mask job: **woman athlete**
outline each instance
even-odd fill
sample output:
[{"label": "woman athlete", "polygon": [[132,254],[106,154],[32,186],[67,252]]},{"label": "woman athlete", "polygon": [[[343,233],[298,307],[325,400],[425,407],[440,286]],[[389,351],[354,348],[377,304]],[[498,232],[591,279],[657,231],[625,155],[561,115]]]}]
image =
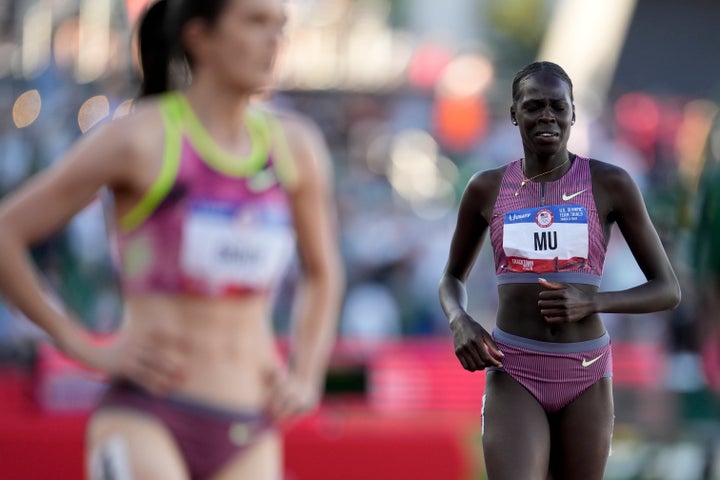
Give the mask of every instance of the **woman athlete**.
[{"label": "woman athlete", "polygon": [[[609,451],[614,418],[611,385],[612,370],[610,341],[598,313],[607,312],[642,313],[674,308],[681,301],[678,282],[646,210],[641,194],[627,173],[619,167],[568,152],[567,143],[575,117],[571,80],[560,66],[547,62],[536,62],[519,71],[512,84],[511,122],[519,128],[525,158],[493,170],[478,173],[471,179],[463,196],[447,265],[439,287],[440,301],[450,322],[457,357],[467,371],[487,370],[483,412],[483,448],[489,480],[545,480],[550,472],[553,479],[602,479]],[[495,257],[499,302],[495,329],[490,334],[468,315],[465,282],[488,230]],[[648,282],[624,291],[598,292],[606,248],[612,224],[616,222]]]},{"label": "woman athlete", "polygon": [[[142,95],[132,115],[101,126],[78,141],[58,165],[39,175],[0,204],[0,290],[5,298],[51,335],[61,350],[90,366],[110,374],[113,381],[88,424],[88,477],[94,480],[281,479],[281,444],[273,422],[310,410],[317,404],[334,335],[343,282],[341,263],[335,237],[327,152],[318,130],[299,118],[274,115],[250,104],[250,98],[268,85],[286,17],[282,0],[161,0],[149,8],[138,31],[144,77]],[[124,293],[124,320],[114,342],[98,347],[72,315],[54,308],[45,298],[27,255],[28,247],[58,230],[105,186],[112,192],[120,278]],[[286,369],[276,353],[270,320],[273,292],[296,246],[303,269],[289,364]],[[192,82],[182,91],[171,89],[173,59],[186,59],[192,74]]]}]

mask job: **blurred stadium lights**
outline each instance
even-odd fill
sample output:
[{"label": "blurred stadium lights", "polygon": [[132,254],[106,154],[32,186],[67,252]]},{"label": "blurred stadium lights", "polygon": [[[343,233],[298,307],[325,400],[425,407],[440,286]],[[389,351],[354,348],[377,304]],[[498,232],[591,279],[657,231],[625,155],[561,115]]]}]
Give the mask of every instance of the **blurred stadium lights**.
[{"label": "blurred stadium lights", "polygon": [[591,129],[594,120],[601,116],[605,108],[608,93],[636,4],[636,0],[559,0],[554,10],[538,54],[538,60],[548,60],[559,64],[565,69],[573,82],[577,119],[569,145],[571,149],[578,151],[588,151],[590,147]]},{"label": "blurred stadium lights", "polygon": [[[538,59],[552,61],[562,66],[573,80],[576,103],[584,105],[590,115],[594,117],[603,110],[608,91],[636,4],[636,0],[559,0],[555,9],[539,52]],[[578,126],[587,126],[582,117],[578,115]]]},{"label": "blurred stadium lights", "polygon": [[78,82],[85,83],[98,79],[105,71],[108,63],[110,46],[110,40],[111,0],[82,0],[80,11],[79,36],[79,49],[75,77]]},{"label": "blurred stadium lights", "polygon": [[459,153],[469,151],[486,134],[489,121],[488,109],[485,101],[481,95],[469,96],[454,96],[436,95],[433,114],[434,132],[438,139],[447,150]]},{"label": "blurred stadium lights", "polygon": [[404,75],[412,55],[412,48],[409,38],[401,32],[393,31],[388,22],[389,11],[387,2],[351,2],[345,0],[309,2],[290,2],[290,23],[287,28],[287,42],[279,64],[278,80],[281,88],[306,90],[325,89],[366,90],[386,90],[400,85],[404,80]]},{"label": "blurred stadium lights", "polygon": [[114,119],[123,117],[129,114],[132,108],[134,101],[133,99],[127,99],[120,103],[115,110],[113,117]]},{"label": "blurred stadium lights", "polygon": [[9,41],[4,41],[0,39],[0,78],[4,77],[8,75],[12,72],[12,67],[14,58],[16,54],[16,48],[15,44]]},{"label": "blurred stadium lights", "polygon": [[685,105],[684,110],[683,121],[677,133],[676,147],[680,170],[691,180],[693,189],[697,188],[703,168],[703,162],[707,140],[711,133],[713,122],[719,111],[718,105],[714,102],[707,100],[694,100]]},{"label": "blurred stadium lights", "polygon": [[33,78],[48,66],[51,56],[52,8],[46,0],[39,0],[27,8],[23,17],[20,71],[15,73],[27,79]]},{"label": "blurred stadium lights", "polygon": [[78,117],[78,123],[80,130],[84,133],[108,116],[110,112],[110,106],[107,97],[100,95],[92,97],[85,101],[79,110]]},{"label": "blurred stadium lights", "polygon": [[485,57],[475,54],[464,54],[453,59],[443,70],[437,85],[438,93],[444,96],[455,97],[468,97],[477,96],[483,93],[491,83],[493,78],[493,67],[490,61]]},{"label": "blurred stadium lights", "polygon": [[640,92],[629,92],[618,98],[614,105],[615,121],[618,128],[617,136],[624,142],[635,147],[645,154],[648,162],[652,163],[655,157],[653,153],[660,129],[661,119],[661,107],[658,101],[650,95]]},{"label": "blurred stadium lights", "polygon": [[[413,50],[410,37],[402,32],[393,30],[389,24],[389,2],[356,2],[348,0],[288,1],[291,19],[288,29],[287,54],[281,57],[278,71],[279,87],[285,89],[308,89],[387,90],[402,84]],[[110,70],[118,70],[126,66],[125,44],[119,39],[123,35],[114,29],[113,24],[123,24],[123,34],[133,27],[150,0],[10,0],[10,4],[19,14],[10,14],[0,27],[4,36],[0,36],[0,78],[13,73],[16,77],[32,79],[48,66],[53,55],[56,67],[72,74],[77,83],[88,83],[99,79]],[[115,17],[117,6],[124,8],[128,14]],[[115,50],[123,50],[121,56]]]},{"label": "blurred stadium lights", "polygon": [[494,70],[491,63],[486,57],[475,54],[464,54],[452,59],[443,70],[436,86],[436,91],[433,117],[435,132],[443,146],[453,151],[459,152],[469,150],[486,132],[489,120],[488,110],[483,95],[492,82],[494,74]]},{"label": "blurred stadium lights", "polygon": [[419,217],[429,219],[439,218],[445,215],[453,208],[455,200],[454,185],[458,178],[458,171],[453,162],[439,154],[439,146],[429,133],[418,130],[406,130],[398,134],[394,139],[391,151],[391,160],[387,174],[394,191],[405,201],[409,203],[411,208]]},{"label": "blurred stadium lights", "polygon": [[38,91],[34,89],[22,93],[16,100],[12,109],[12,116],[15,126],[19,128],[25,128],[32,124],[38,117],[40,113],[42,104],[41,97]]},{"label": "blurred stadium lights", "polygon": [[298,19],[308,23],[311,27],[330,27],[342,21],[342,19],[348,15],[352,7],[352,2],[347,0],[316,0],[308,2],[293,2],[289,3],[292,7],[301,9],[297,11]]},{"label": "blurred stadium lights", "polygon": [[660,107],[655,99],[647,94],[639,92],[630,92],[620,97],[615,104],[615,118],[619,126],[641,137],[654,136],[658,129],[660,122]]},{"label": "blurred stadium lights", "polygon": [[79,23],[77,17],[72,17],[62,21],[55,31],[53,42],[53,46],[55,63],[59,69],[66,71],[74,71],[78,53]]},{"label": "blurred stadium lights", "polygon": [[422,89],[430,90],[434,88],[446,67],[453,60],[453,54],[449,49],[438,43],[428,42],[416,48],[412,56],[408,69],[408,80],[412,85]]}]

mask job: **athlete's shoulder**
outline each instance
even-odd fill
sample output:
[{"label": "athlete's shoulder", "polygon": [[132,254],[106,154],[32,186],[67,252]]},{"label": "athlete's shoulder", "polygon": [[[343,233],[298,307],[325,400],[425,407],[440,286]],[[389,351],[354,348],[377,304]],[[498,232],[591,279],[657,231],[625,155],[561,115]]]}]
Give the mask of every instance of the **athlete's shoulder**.
[{"label": "athlete's shoulder", "polygon": [[463,201],[471,203],[482,210],[486,205],[493,205],[498,194],[504,173],[508,165],[504,165],[499,167],[476,172],[469,180],[463,196]]},{"label": "athlete's shoulder", "polygon": [[162,96],[154,96],[144,99],[139,99],[134,102],[130,112],[125,116],[112,120],[109,126],[122,143],[128,160],[135,158],[143,162],[149,157],[158,155],[158,145],[164,145],[164,142],[157,140],[165,138],[167,126],[163,118],[161,107]]},{"label": "athlete's shoulder", "polygon": [[279,124],[291,145],[304,144],[309,140],[313,141],[317,141],[323,137],[321,130],[315,121],[303,114],[298,112],[272,106],[261,106],[262,111],[269,115]]},{"label": "athlete's shoulder", "polygon": [[599,184],[608,189],[615,192],[624,190],[628,188],[635,188],[635,183],[629,173],[621,167],[610,163],[594,159],[589,159],[592,178],[594,183]]},{"label": "athlete's shoulder", "polygon": [[592,185],[596,203],[597,206],[607,212],[619,212],[629,208],[638,208],[643,202],[641,192],[629,173],[621,167],[605,162],[592,160],[591,165]]},{"label": "athlete's shoulder", "polygon": [[275,107],[276,106],[262,104],[252,106],[271,118],[271,127],[277,130],[274,142],[280,142],[285,144],[292,169],[295,173],[295,178],[291,183],[302,182],[308,178],[315,179],[322,178],[329,182],[332,175],[332,161],[321,129],[314,121],[307,116],[297,112]]},{"label": "athlete's shoulder", "polygon": [[[161,118],[157,107],[152,108],[144,104],[140,106],[134,106],[126,115],[104,120],[95,125],[86,132],[81,139],[81,143],[88,145],[96,145],[100,148],[126,157],[135,146],[141,144],[146,137],[153,138],[157,144],[157,130],[152,129],[153,125],[161,126]],[[107,154],[103,158],[108,158]]]},{"label": "athlete's shoulder", "polygon": [[476,172],[469,180],[467,188],[474,191],[481,192],[497,189],[503,177],[505,172],[509,165],[507,164],[499,167],[489,169]]},{"label": "athlete's shoulder", "polygon": [[157,143],[157,134],[162,132],[163,126],[162,116],[160,112],[159,101],[157,98],[138,100],[134,101],[130,111],[125,115],[113,119],[103,124],[103,128],[111,131],[121,141],[130,145],[140,142],[141,143],[146,139],[153,139]]}]

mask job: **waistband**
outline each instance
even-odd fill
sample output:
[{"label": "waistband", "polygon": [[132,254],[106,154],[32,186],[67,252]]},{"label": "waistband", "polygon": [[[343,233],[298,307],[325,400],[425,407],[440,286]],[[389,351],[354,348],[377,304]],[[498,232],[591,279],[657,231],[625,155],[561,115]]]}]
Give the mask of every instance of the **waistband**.
[{"label": "waistband", "polygon": [[524,272],[508,272],[502,273],[496,275],[498,285],[517,283],[537,283],[539,278],[543,278],[549,281],[580,284],[586,284],[596,286],[600,286],[602,275],[577,272],[548,272],[544,273]]},{"label": "waistband", "polygon": [[112,404],[114,400],[121,400],[117,397],[122,397],[127,395],[142,401],[160,402],[170,406],[196,414],[239,422],[257,421],[266,418],[265,413],[261,411],[245,410],[237,410],[208,404],[197,399],[188,397],[181,394],[171,394],[167,396],[156,396],[141,387],[129,382],[118,382],[110,384],[100,404],[107,403]]},{"label": "waistband", "polygon": [[493,337],[503,343],[516,347],[544,353],[561,353],[561,354],[585,352],[595,350],[611,344],[609,335],[606,331],[601,337],[586,341],[566,343],[540,341],[518,336],[505,332],[497,327],[495,327],[492,333]]}]

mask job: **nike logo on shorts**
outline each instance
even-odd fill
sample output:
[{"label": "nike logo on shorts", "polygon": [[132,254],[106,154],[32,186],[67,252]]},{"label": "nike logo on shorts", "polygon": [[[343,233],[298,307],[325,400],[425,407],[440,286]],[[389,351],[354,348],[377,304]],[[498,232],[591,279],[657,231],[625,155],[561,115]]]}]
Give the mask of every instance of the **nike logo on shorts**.
[{"label": "nike logo on shorts", "polygon": [[564,201],[568,201],[572,199],[586,191],[586,189],[584,189],[582,190],[577,192],[569,195],[567,193],[563,193],[562,196],[562,200]]},{"label": "nike logo on shorts", "polygon": [[591,360],[582,359],[582,367],[588,367],[593,364],[601,358],[605,353],[602,353],[597,357]]}]

